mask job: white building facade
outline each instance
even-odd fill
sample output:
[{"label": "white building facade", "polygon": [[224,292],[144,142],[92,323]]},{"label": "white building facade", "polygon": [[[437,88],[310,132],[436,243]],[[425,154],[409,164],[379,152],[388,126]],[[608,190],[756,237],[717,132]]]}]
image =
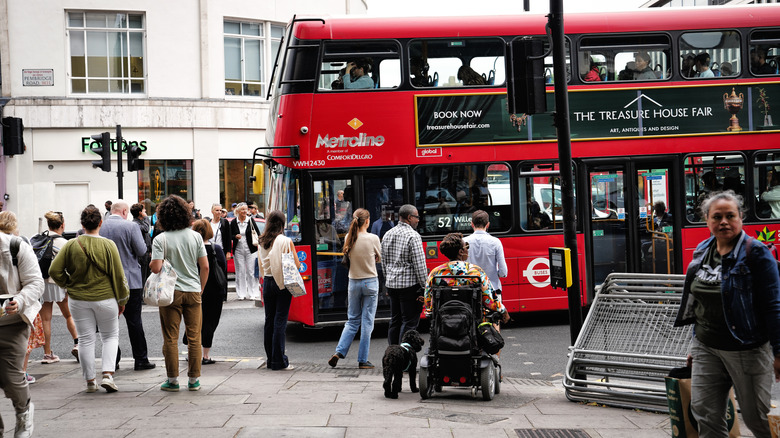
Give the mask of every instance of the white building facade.
[{"label": "white building facade", "polygon": [[145,164],[144,171],[123,173],[123,198],[131,203],[144,202],[150,206],[171,193],[193,201],[205,214],[214,202],[230,203],[251,199],[262,207],[265,200],[252,192],[248,179],[252,151],[263,144],[269,106],[266,96],[275,58],[287,24],[294,15],[325,15],[366,14],[365,0],[169,0],[165,1],[71,0],[0,0],[0,101],[3,116],[23,119],[25,153],[0,157],[0,196],[4,195],[4,209],[14,211],[19,218],[21,235],[32,235],[40,230],[40,219],[47,210],[64,212],[67,231],[79,229],[79,213],[89,202],[103,209],[104,201],[118,199],[116,152],[110,173],[93,168],[90,162],[100,157],[89,149],[98,146],[90,136],[108,131],[114,139],[116,125],[121,125],[124,144],[140,146]]}]

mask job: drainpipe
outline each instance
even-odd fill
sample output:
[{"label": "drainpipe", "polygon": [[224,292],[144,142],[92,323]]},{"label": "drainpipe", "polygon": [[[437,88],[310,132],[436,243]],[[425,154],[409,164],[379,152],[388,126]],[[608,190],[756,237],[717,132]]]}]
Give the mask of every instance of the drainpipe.
[{"label": "drainpipe", "polygon": [[[3,209],[7,209],[7,200],[4,199],[4,196],[7,192],[7,185],[6,180],[7,176],[6,165],[6,157],[4,154],[0,154],[0,201],[2,201],[4,205]],[[4,106],[10,101],[10,98],[4,97],[0,97],[0,119],[2,119],[3,111]]]}]

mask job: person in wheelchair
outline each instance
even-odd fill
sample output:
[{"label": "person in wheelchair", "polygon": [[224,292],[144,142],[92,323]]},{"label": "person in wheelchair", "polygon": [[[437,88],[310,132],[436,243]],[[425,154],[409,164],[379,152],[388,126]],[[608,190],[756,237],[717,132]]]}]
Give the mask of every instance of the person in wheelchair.
[{"label": "person in wheelchair", "polygon": [[[482,293],[482,307],[483,311],[482,320],[487,321],[490,313],[497,312],[501,315],[502,322],[509,322],[509,314],[501,302],[496,296],[486,273],[478,266],[467,262],[469,244],[464,241],[461,233],[450,233],[444,237],[439,247],[442,254],[447,257],[449,261],[433,269],[430,273],[425,286],[424,297],[424,310],[426,316],[430,316],[433,309],[433,287],[438,285],[457,286],[463,286],[477,282],[472,278],[458,278],[454,276],[479,276]],[[453,276],[453,278],[435,278],[438,276]]]}]

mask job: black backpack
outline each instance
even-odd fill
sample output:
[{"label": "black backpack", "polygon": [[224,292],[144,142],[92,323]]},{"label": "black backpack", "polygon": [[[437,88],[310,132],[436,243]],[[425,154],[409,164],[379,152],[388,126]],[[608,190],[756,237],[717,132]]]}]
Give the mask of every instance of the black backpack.
[{"label": "black backpack", "polygon": [[54,257],[53,250],[53,242],[55,238],[50,236],[47,230],[41,234],[37,234],[30,239],[30,243],[37,258],[38,258],[40,268],[44,279],[49,278],[49,268]]}]

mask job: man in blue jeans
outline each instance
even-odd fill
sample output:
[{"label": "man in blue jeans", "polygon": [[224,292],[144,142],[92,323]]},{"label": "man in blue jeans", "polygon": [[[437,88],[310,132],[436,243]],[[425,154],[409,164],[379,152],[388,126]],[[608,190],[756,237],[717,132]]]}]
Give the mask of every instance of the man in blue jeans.
[{"label": "man in blue jeans", "polygon": [[423,294],[424,286],[427,280],[427,272],[420,234],[415,229],[419,222],[418,210],[412,205],[406,204],[399,209],[400,222],[385,234],[381,243],[382,265],[391,306],[391,320],[388,332],[388,343],[392,345],[398,345],[405,332],[417,329],[423,304]]}]

